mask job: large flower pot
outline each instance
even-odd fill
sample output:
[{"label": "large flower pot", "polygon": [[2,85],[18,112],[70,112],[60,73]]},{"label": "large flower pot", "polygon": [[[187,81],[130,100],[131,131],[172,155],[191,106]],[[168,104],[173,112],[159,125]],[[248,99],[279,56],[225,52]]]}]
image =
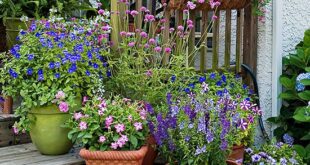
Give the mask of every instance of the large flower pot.
[{"label": "large flower pot", "polygon": [[12,48],[14,45],[18,43],[18,41],[16,39],[20,31],[20,29],[24,29],[24,30],[28,29],[29,26],[31,22],[31,20],[26,22],[23,22],[19,19],[21,18],[11,18],[9,17],[5,19],[4,24],[6,28],[6,45],[8,49]]},{"label": "large flower pot", "polygon": [[225,162],[229,165],[242,165],[244,157],[244,146],[233,146],[233,148],[232,152],[228,157],[227,161]]},{"label": "large flower pot", "polygon": [[145,156],[143,161],[143,165],[148,165],[153,164],[154,161],[157,156],[156,146],[156,142],[154,137],[153,136],[149,136],[147,140],[147,143],[146,143],[148,147],[148,150]]},{"label": "large flower pot", "polygon": [[59,111],[58,107],[55,105],[51,105],[49,106],[45,106],[34,108],[31,111],[28,115],[31,122],[30,125],[30,133],[31,139],[34,144],[41,153],[47,155],[57,155],[66,154],[71,149],[72,145],[71,141],[68,139],[68,135],[69,129],[63,127],[64,123],[70,118],[73,117],[68,113],[64,113]]},{"label": "large flower pot", "polygon": [[135,151],[90,151],[86,149],[81,149],[80,152],[80,156],[84,159],[85,159],[87,165],[111,165],[115,164],[124,165],[142,165],[143,160],[148,150],[148,146],[144,146],[140,149]]}]

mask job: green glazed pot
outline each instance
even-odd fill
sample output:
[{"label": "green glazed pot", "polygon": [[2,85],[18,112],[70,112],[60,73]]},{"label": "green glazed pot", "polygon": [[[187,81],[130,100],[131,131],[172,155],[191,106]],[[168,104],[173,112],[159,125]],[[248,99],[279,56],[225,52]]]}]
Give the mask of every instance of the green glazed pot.
[{"label": "green glazed pot", "polygon": [[13,18],[9,17],[4,20],[4,24],[6,28],[6,32],[7,48],[9,49],[13,47],[14,45],[18,43],[18,41],[16,39],[19,33],[20,29],[22,29],[27,30],[30,24],[33,19],[29,19],[29,21],[25,22],[20,21],[20,18]]},{"label": "green glazed pot", "polygon": [[[47,155],[59,155],[68,153],[71,148],[73,144],[71,142],[68,138],[68,132],[71,130],[63,127],[64,123],[72,116],[68,113],[64,113],[59,111],[58,107],[55,105],[46,106],[38,107],[32,109],[28,116],[31,121],[30,128],[30,134],[32,141],[36,147],[42,154]],[[79,105],[75,108],[80,107]]]}]

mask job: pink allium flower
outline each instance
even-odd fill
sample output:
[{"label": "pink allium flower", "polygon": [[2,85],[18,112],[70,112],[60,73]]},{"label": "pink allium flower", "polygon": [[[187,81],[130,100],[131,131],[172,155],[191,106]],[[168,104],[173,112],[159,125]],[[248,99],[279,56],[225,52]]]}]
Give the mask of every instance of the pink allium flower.
[{"label": "pink allium flower", "polygon": [[192,3],[194,2],[188,1],[187,3],[187,7],[192,10],[194,10],[196,8],[196,4]]},{"label": "pink allium flower", "polygon": [[193,29],[194,27],[194,25],[193,24],[189,24],[188,27],[189,29]]},{"label": "pink allium flower", "polygon": [[74,119],[77,120],[78,120],[83,117],[83,114],[80,112],[76,113],[74,113]]},{"label": "pink allium flower", "polygon": [[131,42],[127,45],[130,47],[134,47],[135,46],[135,42]]},{"label": "pink allium flower", "polygon": [[109,128],[113,121],[113,117],[111,116],[107,117],[105,120],[105,124],[106,126],[104,127]]},{"label": "pink allium flower", "polygon": [[123,37],[125,37],[127,33],[128,32],[122,31],[121,30],[120,35]]},{"label": "pink allium flower", "polygon": [[171,33],[175,31],[175,29],[174,28],[170,28],[169,31]]},{"label": "pink allium flower", "polygon": [[184,31],[184,27],[180,25],[176,28],[180,31]]},{"label": "pink allium flower", "polygon": [[120,133],[124,131],[125,129],[125,125],[123,124],[117,124],[113,127],[115,127],[117,133]]},{"label": "pink allium flower", "polygon": [[128,118],[128,119],[131,123],[132,119],[132,115],[129,115]]},{"label": "pink allium flower", "polygon": [[193,21],[191,20],[187,20],[187,25],[193,24]]},{"label": "pink allium flower", "polygon": [[154,51],[160,53],[162,50],[162,48],[158,46],[154,48]]},{"label": "pink allium flower", "polygon": [[57,98],[55,99],[64,99],[65,97],[65,93],[62,91],[58,91],[55,97]]},{"label": "pink allium flower", "polygon": [[106,141],[106,137],[104,136],[100,136],[98,141],[101,143],[104,143]]},{"label": "pink allium flower", "polygon": [[144,12],[148,9],[146,7],[142,6],[140,9],[141,12]]},{"label": "pink allium flower", "polygon": [[171,49],[170,47],[166,47],[165,49],[165,53],[170,54],[172,50]]},{"label": "pink allium flower", "polygon": [[87,128],[87,123],[83,121],[82,120],[79,124],[80,131],[81,130],[86,130]]},{"label": "pink allium flower", "polygon": [[166,21],[166,19],[162,18],[164,19],[160,19],[160,23],[165,23]]},{"label": "pink allium flower", "polygon": [[148,49],[149,48],[149,44],[147,42],[144,46],[144,48]]},{"label": "pink allium flower", "polygon": [[213,14],[212,19],[214,21],[218,19],[218,16],[214,15]]},{"label": "pink allium flower", "polygon": [[103,4],[99,2],[97,3],[98,7],[101,7],[102,5]]},{"label": "pink allium flower", "polygon": [[139,29],[135,29],[135,30],[136,33],[140,33],[142,31]]},{"label": "pink allium flower", "polygon": [[211,7],[211,9],[215,9],[213,8],[220,6],[221,4],[219,1],[215,0],[210,0],[209,3]]},{"label": "pink allium flower", "polygon": [[136,122],[135,121],[134,126],[137,131],[142,130],[142,123],[140,122]]},{"label": "pink allium flower", "polygon": [[100,15],[104,14],[104,10],[102,9],[101,8],[98,12],[99,16]]},{"label": "pink allium flower", "polygon": [[58,107],[60,108],[58,109],[62,112],[68,112],[69,108],[69,106],[66,102],[62,101],[61,101]]},{"label": "pink allium flower", "polygon": [[148,34],[145,32],[141,32],[140,35],[141,37],[146,38],[148,37]]},{"label": "pink allium flower", "polygon": [[112,142],[114,143],[111,143],[111,148],[113,149],[117,149],[118,148],[118,144],[116,142]]},{"label": "pink allium flower", "polygon": [[133,10],[129,13],[133,16],[135,16],[139,14],[139,12],[135,10]]},{"label": "pink allium flower", "polygon": [[106,25],[102,27],[102,30],[107,31],[108,31],[112,28],[108,25]]},{"label": "pink allium flower", "polygon": [[184,14],[188,14],[189,12],[189,10],[185,9],[183,11]]},{"label": "pink allium flower", "polygon": [[161,26],[160,29],[162,31],[166,30],[165,29],[165,26]]},{"label": "pink allium flower", "polygon": [[145,76],[151,77],[153,73],[152,70],[148,69],[150,70],[147,70],[145,74],[147,75]]},{"label": "pink allium flower", "polygon": [[203,2],[204,4],[205,0],[198,0],[197,2],[202,4]]},{"label": "pink allium flower", "polygon": [[155,44],[156,42],[157,41],[153,38],[150,38],[149,40],[149,44]]},{"label": "pink allium flower", "polygon": [[126,33],[126,37],[128,37],[132,36],[132,33],[128,32]]},{"label": "pink allium flower", "polygon": [[144,20],[146,22],[151,22],[155,21],[155,16],[150,14],[146,14]]}]

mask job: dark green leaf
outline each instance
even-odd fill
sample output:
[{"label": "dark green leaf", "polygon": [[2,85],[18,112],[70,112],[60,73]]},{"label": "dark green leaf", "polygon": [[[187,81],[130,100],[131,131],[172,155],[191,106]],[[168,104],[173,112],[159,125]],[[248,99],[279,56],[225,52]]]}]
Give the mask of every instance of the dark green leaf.
[{"label": "dark green leaf", "polygon": [[302,157],[305,157],[306,155],[306,151],[304,147],[300,145],[294,145],[293,147],[298,154]]},{"label": "dark green leaf", "polygon": [[[310,133],[308,133],[308,134],[302,137],[301,140],[310,140]],[[310,145],[309,148],[310,150]],[[310,151],[309,150],[309,152],[310,152]]]},{"label": "dark green leaf", "polygon": [[305,91],[300,93],[298,93],[298,96],[302,99],[308,101],[310,100],[310,89],[309,91]]},{"label": "dark green leaf", "polygon": [[130,137],[130,141],[134,148],[136,148],[138,144],[138,140],[137,139],[135,136],[131,135]]}]

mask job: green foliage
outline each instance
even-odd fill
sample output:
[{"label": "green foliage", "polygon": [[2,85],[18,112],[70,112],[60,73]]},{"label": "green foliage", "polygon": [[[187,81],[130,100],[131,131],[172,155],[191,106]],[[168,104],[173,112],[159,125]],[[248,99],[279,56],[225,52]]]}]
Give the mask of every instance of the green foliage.
[{"label": "green foliage", "polygon": [[[68,136],[73,142],[82,143],[85,148],[92,150],[99,150],[103,151],[110,150],[135,150],[141,148],[141,146],[145,145],[146,139],[149,134],[147,129],[146,112],[143,102],[132,102],[127,99],[122,99],[118,96],[114,96],[116,97],[106,100],[96,97],[91,100],[87,100],[81,111],[78,111],[72,114],[74,117],[66,125],[72,129]],[[120,125],[122,125],[118,131],[117,127]]]},{"label": "green foliage", "polygon": [[[309,124],[310,120],[310,80],[310,29],[305,32],[304,40],[296,46],[296,50],[294,54],[291,54],[283,58],[283,63],[284,67],[283,74],[280,78],[280,82],[284,88],[283,93],[281,93],[279,97],[283,100],[283,104],[280,113],[278,117],[269,119],[270,122],[278,124],[279,126],[274,132],[275,136],[279,139],[286,133],[290,133],[295,139],[296,143],[301,145],[305,147],[310,144],[310,137],[309,139],[310,126]],[[303,157],[309,164],[310,162],[309,156]]]},{"label": "green foliage", "polygon": [[101,35],[110,32],[102,30],[93,24],[105,24],[105,19],[102,15],[94,20],[79,20],[67,22],[60,18],[48,21],[44,20],[34,22],[27,31],[21,31],[19,37],[22,44],[13,47],[8,54],[2,54],[2,58],[4,65],[0,72],[2,76],[0,82],[3,86],[3,93],[7,96],[14,96],[22,98],[22,104],[16,111],[16,115],[22,117],[22,119],[18,126],[28,129],[28,122],[24,123],[23,119],[27,121],[27,114],[31,108],[50,104],[58,90],[65,92],[68,97],[73,99],[82,95],[92,96],[100,86],[99,82],[105,71],[104,65],[105,61],[104,55],[107,53],[102,47],[107,47],[107,39],[98,39]]}]

